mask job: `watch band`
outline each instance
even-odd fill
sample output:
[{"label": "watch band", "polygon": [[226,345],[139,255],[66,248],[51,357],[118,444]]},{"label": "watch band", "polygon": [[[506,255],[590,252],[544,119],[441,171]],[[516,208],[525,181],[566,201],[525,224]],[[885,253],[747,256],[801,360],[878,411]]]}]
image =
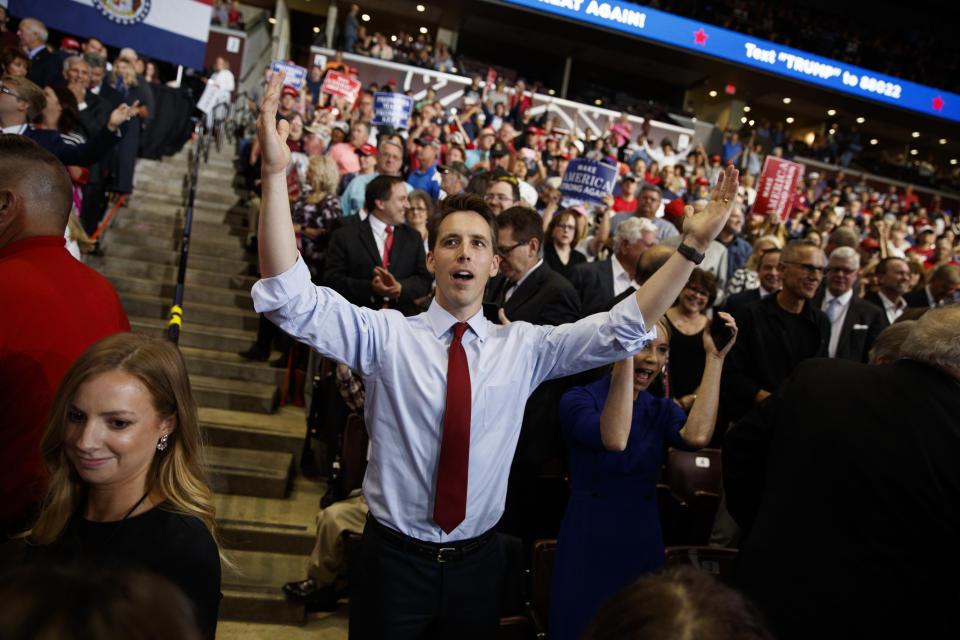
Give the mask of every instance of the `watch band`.
[{"label": "watch band", "polygon": [[678,246],[677,251],[678,253],[692,262],[697,265],[701,264],[705,258],[704,254],[689,246],[682,242]]}]

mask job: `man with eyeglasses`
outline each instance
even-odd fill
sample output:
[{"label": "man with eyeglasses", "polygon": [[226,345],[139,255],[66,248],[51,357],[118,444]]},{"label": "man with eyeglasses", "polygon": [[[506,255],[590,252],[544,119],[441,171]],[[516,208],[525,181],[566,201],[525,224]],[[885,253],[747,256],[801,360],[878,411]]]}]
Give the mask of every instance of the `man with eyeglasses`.
[{"label": "man with eyeglasses", "polygon": [[766,399],[791,373],[798,364],[807,358],[826,355],[830,333],[830,321],[812,302],[823,277],[824,261],[822,250],[810,240],[793,240],[787,244],[780,255],[780,273],[782,286],[779,292],[741,308],[735,316],[740,330],[738,340],[726,360],[722,386],[726,415],[733,420],[739,419],[747,410]]},{"label": "man with eyeglasses", "polygon": [[826,287],[813,298],[813,305],[826,314],[831,323],[828,356],[867,363],[869,352],[881,331],[888,325],[885,316],[880,308],[855,296],[853,289],[858,277],[860,261],[857,251],[850,247],[838,247],[830,255],[826,271]]},{"label": "man with eyeglasses", "polygon": [[483,199],[497,217],[504,211],[519,204],[521,200],[518,179],[505,171],[499,170],[493,172]]},{"label": "man with eyeglasses", "polygon": [[[580,317],[580,299],[572,284],[543,261],[543,226],[541,217],[529,208],[516,206],[506,210],[496,218],[498,252],[500,259],[500,274],[489,281],[483,301],[496,304],[502,315],[501,319],[510,322],[522,321],[537,325],[561,325],[574,322]],[[559,513],[543,504],[539,481],[544,463],[563,458],[557,409],[560,397],[570,386],[567,377],[544,382],[533,391],[526,403],[516,452],[509,476],[505,511],[498,530],[522,538],[526,549],[536,538],[555,538],[559,530]]]}]

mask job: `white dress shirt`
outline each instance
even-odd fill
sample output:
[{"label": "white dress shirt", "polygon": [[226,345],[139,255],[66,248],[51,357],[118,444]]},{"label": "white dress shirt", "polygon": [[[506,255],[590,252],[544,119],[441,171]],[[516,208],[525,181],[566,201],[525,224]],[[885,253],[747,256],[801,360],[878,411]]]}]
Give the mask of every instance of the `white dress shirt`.
[{"label": "white dress shirt", "polygon": [[851,289],[840,296],[834,296],[829,290],[825,290],[825,293],[821,308],[822,311],[829,316],[828,309],[832,300],[837,299],[837,307],[835,315],[831,323],[831,331],[828,349],[828,354],[831,358],[836,357],[838,343],[845,318],[849,309],[851,300],[853,295],[853,290]]},{"label": "white dress shirt", "polygon": [[610,258],[613,275],[613,289],[614,297],[619,295],[631,287],[635,288],[639,288],[633,277],[634,274],[629,274],[623,267],[615,255]]},{"label": "white dress shirt", "polygon": [[905,310],[907,306],[906,302],[901,296],[899,304],[895,304],[891,301],[880,291],[878,291],[878,296],[883,305],[889,324],[893,324]]},{"label": "white dress shirt", "polygon": [[542,382],[617,361],[640,351],[655,335],[655,329],[647,333],[635,296],[629,296],[607,313],[596,314],[578,322],[555,327],[516,322],[503,326],[492,324],[479,312],[467,321],[471,329],[461,339],[468,359],[472,397],[466,518],[449,534],[445,534],[432,518],[447,382],[448,352],[456,319],[434,300],[427,312],[409,318],[394,310],[374,310],[354,306],[330,288],[314,286],[302,257],[285,273],[258,281],[251,290],[255,307],[286,332],[358,372],[364,380],[366,392],[365,419],[372,447],[363,487],[370,511],[378,521],[411,537],[434,543],[474,538],[493,528],[503,513],[509,472],[528,395]]}]

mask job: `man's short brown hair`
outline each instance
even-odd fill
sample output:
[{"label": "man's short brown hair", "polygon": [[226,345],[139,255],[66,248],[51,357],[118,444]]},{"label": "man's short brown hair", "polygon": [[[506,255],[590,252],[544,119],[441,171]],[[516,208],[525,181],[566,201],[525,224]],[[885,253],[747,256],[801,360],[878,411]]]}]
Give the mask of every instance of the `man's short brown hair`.
[{"label": "man's short brown hair", "polygon": [[27,122],[32,122],[43,110],[46,105],[46,101],[41,88],[31,81],[26,78],[5,74],[0,79],[4,87],[17,95],[28,103],[27,118]]},{"label": "man's short brown hair", "polygon": [[503,211],[496,219],[496,229],[512,228],[515,242],[527,243],[532,239],[538,240],[538,251],[542,251],[544,238],[542,218],[534,211],[524,206],[514,206]]},{"label": "man's short brown hair", "polygon": [[490,208],[479,195],[469,193],[462,193],[449,196],[440,202],[440,208],[437,214],[432,217],[428,223],[428,243],[430,251],[435,250],[439,232],[439,226],[446,217],[453,213],[461,211],[469,211],[474,212],[481,216],[489,225],[491,237],[491,246],[495,255],[497,251],[495,217]]}]

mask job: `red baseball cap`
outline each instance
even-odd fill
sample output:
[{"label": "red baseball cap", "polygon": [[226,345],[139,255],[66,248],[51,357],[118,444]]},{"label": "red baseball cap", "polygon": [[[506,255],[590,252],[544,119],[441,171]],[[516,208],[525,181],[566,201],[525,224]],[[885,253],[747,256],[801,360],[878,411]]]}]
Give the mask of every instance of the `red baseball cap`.
[{"label": "red baseball cap", "polygon": [[61,42],[61,48],[68,49],[80,50],[80,44],[75,38],[69,37],[64,37]]},{"label": "red baseball cap", "polygon": [[396,86],[397,84],[397,79],[390,77],[387,83],[389,85]]},{"label": "red baseball cap", "polygon": [[678,198],[671,201],[665,206],[664,211],[665,217],[679,217],[683,215],[685,203],[682,199]]},{"label": "red baseball cap", "polygon": [[360,147],[356,149],[356,153],[363,156],[377,156],[377,148],[367,142]]},{"label": "red baseball cap", "polygon": [[289,95],[295,97],[299,95],[297,90],[294,86],[290,85],[283,85],[281,92],[281,96],[285,95]]}]

